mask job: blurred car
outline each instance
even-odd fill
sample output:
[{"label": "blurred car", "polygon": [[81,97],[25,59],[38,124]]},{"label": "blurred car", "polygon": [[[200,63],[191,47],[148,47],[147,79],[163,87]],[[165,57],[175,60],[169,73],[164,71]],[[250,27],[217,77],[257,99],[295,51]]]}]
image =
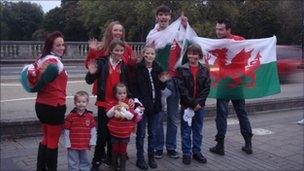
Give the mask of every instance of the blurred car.
[{"label": "blurred car", "polygon": [[280,80],[281,81],[288,81],[289,77],[293,74],[297,72],[299,69],[303,69],[303,63],[301,63],[302,59],[302,48],[299,46],[281,45],[277,45],[277,60],[278,72]]}]

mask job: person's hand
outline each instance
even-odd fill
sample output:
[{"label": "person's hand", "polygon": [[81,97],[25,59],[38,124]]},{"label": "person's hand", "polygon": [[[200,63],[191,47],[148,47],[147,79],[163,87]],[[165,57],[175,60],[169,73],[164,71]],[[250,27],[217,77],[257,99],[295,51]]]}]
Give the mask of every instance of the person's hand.
[{"label": "person's hand", "polygon": [[89,40],[89,48],[96,50],[98,50],[99,45],[99,41],[98,43],[97,39],[93,38]]},{"label": "person's hand", "polygon": [[128,104],[130,107],[130,108],[134,108],[135,104],[134,100],[133,99],[129,99]]},{"label": "person's hand", "polygon": [[202,108],[199,104],[195,106],[197,107],[194,108],[194,111],[197,111]]},{"label": "person's hand", "polygon": [[88,66],[88,70],[90,74],[95,74],[97,71],[97,64],[95,59],[91,59],[93,60],[90,60]]},{"label": "person's hand", "polygon": [[182,10],[181,17],[181,23],[185,29],[187,27],[188,19],[184,14],[184,13]]}]

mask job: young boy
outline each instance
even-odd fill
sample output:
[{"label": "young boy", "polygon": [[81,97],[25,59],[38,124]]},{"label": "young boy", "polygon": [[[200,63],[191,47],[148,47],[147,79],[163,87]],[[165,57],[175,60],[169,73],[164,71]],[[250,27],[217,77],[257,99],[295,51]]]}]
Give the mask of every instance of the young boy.
[{"label": "young boy", "polygon": [[[191,162],[191,143],[192,141],[192,150],[193,158],[197,161],[201,163],[206,163],[207,161],[205,157],[201,153],[202,137],[203,119],[205,111],[204,108],[206,99],[209,93],[210,89],[210,80],[209,71],[206,67],[199,63],[199,59],[202,58],[202,51],[199,45],[195,44],[191,44],[187,49],[186,54],[188,62],[177,69],[178,75],[178,83],[180,94],[180,103],[182,108],[181,129],[182,142],[183,162],[184,164],[189,165]],[[191,139],[191,131],[193,139]]]},{"label": "young boy", "polygon": [[[177,61],[180,54],[180,49],[181,49],[176,41],[173,41],[171,47],[169,47],[170,51],[166,53],[170,56],[168,58],[165,56],[156,55],[156,61],[161,62],[168,63],[167,75],[171,79],[167,81],[167,86],[163,93],[162,101],[167,101],[167,127],[166,140],[164,137],[163,119],[163,115],[159,118],[158,127],[156,131],[155,150],[156,150],[155,154],[155,158],[159,159],[163,157],[163,152],[164,142],[166,142],[166,147],[168,156],[175,159],[180,158],[176,150],[177,119],[178,113],[179,94],[177,89],[176,78],[175,64]],[[146,39],[147,46],[155,45],[157,40],[153,40],[153,34],[165,30],[169,26],[171,18],[171,10],[167,5],[162,5],[157,7],[156,11],[155,16],[157,23],[155,26],[155,28],[150,31]],[[182,19],[181,23],[185,28],[187,25],[187,18],[182,14],[181,19]],[[157,54],[160,54],[164,52],[158,51]],[[168,61],[163,62],[167,59]],[[165,50],[169,48],[165,48]]]},{"label": "young boy", "polygon": [[[138,98],[143,105],[145,109],[142,121],[138,122],[136,137],[137,159],[136,164],[138,168],[147,170],[149,164],[150,168],[157,168],[157,165],[154,159],[154,142],[156,138],[156,130],[158,123],[160,113],[161,109],[161,104],[160,100],[161,96],[161,90],[165,88],[167,79],[166,75],[162,75],[163,71],[161,67],[155,60],[155,48],[146,46],[143,50],[143,57],[144,59],[141,63],[137,64],[134,70],[134,75],[137,75],[134,79],[134,83],[132,91],[133,95]],[[146,133],[146,126],[147,124],[148,139],[148,166],[145,159],[144,154],[144,140]]]},{"label": "young boy", "polygon": [[74,97],[74,101],[75,107],[69,114],[66,118],[64,126],[65,129],[64,133],[65,141],[65,145],[68,149],[68,170],[90,170],[90,147],[96,145],[96,134],[95,121],[91,111],[86,110],[89,100],[89,96],[87,92],[83,91],[78,91]]}]

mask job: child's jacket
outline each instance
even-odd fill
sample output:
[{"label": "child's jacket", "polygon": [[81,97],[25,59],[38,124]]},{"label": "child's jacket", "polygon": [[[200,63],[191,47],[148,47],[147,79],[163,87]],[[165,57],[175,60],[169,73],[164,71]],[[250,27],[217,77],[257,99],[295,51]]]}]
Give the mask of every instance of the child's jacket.
[{"label": "child's jacket", "polygon": [[[196,76],[196,82],[194,82],[194,78],[190,70],[190,67],[188,63],[186,63],[177,69],[178,75],[178,85],[180,93],[180,102],[183,107],[187,108],[189,107],[193,109],[199,104],[203,107],[205,106],[205,102],[209,93],[210,89],[210,80],[209,71],[206,67],[201,64],[199,64],[199,68],[198,72]],[[196,84],[195,98],[194,96],[194,84]]]}]

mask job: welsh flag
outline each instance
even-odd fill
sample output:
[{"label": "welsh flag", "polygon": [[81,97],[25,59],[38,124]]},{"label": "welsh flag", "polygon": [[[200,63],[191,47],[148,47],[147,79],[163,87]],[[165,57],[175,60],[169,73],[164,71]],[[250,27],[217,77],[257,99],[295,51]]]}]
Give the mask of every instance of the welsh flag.
[{"label": "welsh flag", "polygon": [[276,37],[274,36],[270,38],[256,39],[237,41],[230,39],[210,39],[198,37],[193,37],[192,41],[199,44],[203,50],[204,58],[204,62],[207,67],[210,67],[211,89],[209,97],[213,98],[230,99],[246,99],[262,97],[280,93],[280,87],[277,70],[276,47]]},{"label": "welsh flag", "polygon": [[152,45],[155,47],[156,51],[156,60],[160,63],[164,70],[171,71],[175,70],[176,68],[181,62],[182,57],[186,49],[183,47],[187,47],[189,40],[193,37],[197,37],[197,34],[195,32],[188,23],[186,28],[183,27],[181,23],[181,18],[178,18],[178,19],[169,25],[166,29],[158,31],[158,24],[155,25],[154,29],[151,30],[148,35],[146,39],[146,44],[148,45]]}]

